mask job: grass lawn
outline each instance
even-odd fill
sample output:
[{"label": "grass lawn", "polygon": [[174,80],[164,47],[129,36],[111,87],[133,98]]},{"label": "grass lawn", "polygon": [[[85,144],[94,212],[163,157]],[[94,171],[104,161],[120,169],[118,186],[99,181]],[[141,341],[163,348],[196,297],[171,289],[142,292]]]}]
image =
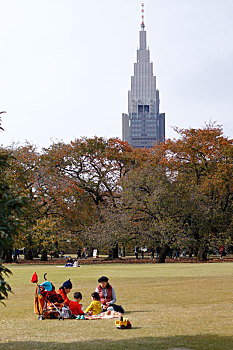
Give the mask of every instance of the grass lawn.
[{"label": "grass lawn", "polygon": [[[9,280],[14,293],[9,298],[6,303],[7,307],[0,306],[0,349],[39,349],[109,349],[113,350],[118,349],[185,349],[206,350],[233,349],[233,263],[207,264],[119,264],[87,265],[80,268],[57,268],[53,266],[18,266],[10,267],[13,273]],[[43,282],[43,274],[47,272],[47,278],[53,282],[57,288],[69,277],[73,283],[73,289],[69,295],[72,300],[74,291],[81,291],[83,295],[83,303],[86,307],[91,301],[90,295],[97,285],[98,276],[104,275],[108,276],[117,293],[117,303],[121,304],[126,310],[125,316],[129,318],[133,326],[132,330],[118,330],[115,326],[115,320],[102,320],[88,321],[66,320],[62,321],[54,320],[38,321],[37,315],[33,313],[35,286],[30,282],[32,274],[36,271],[39,277],[39,282]]]}]

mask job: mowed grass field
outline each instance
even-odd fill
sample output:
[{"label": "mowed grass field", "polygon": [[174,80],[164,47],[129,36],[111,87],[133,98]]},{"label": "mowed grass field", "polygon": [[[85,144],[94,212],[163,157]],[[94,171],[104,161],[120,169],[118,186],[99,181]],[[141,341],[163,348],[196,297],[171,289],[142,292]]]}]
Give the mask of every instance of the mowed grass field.
[{"label": "mowed grass field", "polygon": [[[206,350],[223,349],[228,350],[233,349],[233,263],[219,263],[217,264],[131,264],[87,265],[80,268],[58,268],[54,266],[10,266],[13,273],[9,280],[14,293],[9,298],[6,303],[7,307],[0,306],[0,349],[68,349],[159,349],[184,349]],[[125,317],[130,318],[133,328],[129,330],[118,330],[115,326],[115,320],[97,320],[93,321],[65,320],[49,320],[39,321],[37,317],[33,312],[35,287],[30,281],[32,274],[36,271],[39,277],[39,282],[43,282],[43,274],[47,271],[47,278],[58,288],[66,280],[70,278],[73,284],[73,289],[69,295],[72,300],[74,291],[81,291],[83,295],[83,304],[87,307],[91,300],[90,295],[97,285],[97,279],[102,275],[108,276],[117,293],[117,303],[121,304],[126,310]]]}]

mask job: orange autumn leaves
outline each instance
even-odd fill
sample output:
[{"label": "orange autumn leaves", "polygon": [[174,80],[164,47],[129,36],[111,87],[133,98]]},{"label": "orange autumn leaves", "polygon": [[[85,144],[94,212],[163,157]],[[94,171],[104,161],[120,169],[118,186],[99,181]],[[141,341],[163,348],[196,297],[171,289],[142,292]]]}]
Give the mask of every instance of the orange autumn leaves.
[{"label": "orange autumn leaves", "polygon": [[[118,236],[120,241],[128,242],[130,233],[141,231],[140,240],[150,242],[155,240],[175,245],[190,244],[197,246],[207,241],[208,247],[210,235],[228,232],[232,224],[232,141],[223,135],[222,128],[212,123],[201,129],[191,129],[177,130],[179,136],[178,140],[167,140],[150,150],[133,148],[128,144],[118,139],[90,138],[77,139],[67,144],[61,142],[55,143],[39,152],[31,145],[27,144],[23,147],[15,147],[12,151],[14,158],[8,177],[17,192],[28,198],[28,206],[24,211],[22,219],[25,231],[39,241],[40,231],[42,236],[51,237],[40,241],[48,242],[47,246],[60,237],[62,232],[72,234],[77,241],[85,243],[88,239],[87,228],[100,226],[102,231],[104,226],[109,224],[109,216],[120,222],[119,231],[125,233],[114,236],[114,245]],[[200,208],[206,216],[206,220],[199,220]],[[96,228],[92,234],[92,244],[95,244]],[[132,217],[141,219],[133,223]],[[105,237],[98,240],[104,244]],[[111,240],[105,238],[109,245]]]}]

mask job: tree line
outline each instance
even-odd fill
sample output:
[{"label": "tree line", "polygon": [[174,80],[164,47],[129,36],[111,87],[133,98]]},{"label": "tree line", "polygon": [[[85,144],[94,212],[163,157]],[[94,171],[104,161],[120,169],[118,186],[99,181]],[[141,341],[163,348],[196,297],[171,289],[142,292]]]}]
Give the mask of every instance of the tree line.
[{"label": "tree line", "polygon": [[[94,247],[100,251],[108,251],[111,257],[118,256],[118,246],[133,246],[162,247],[158,262],[164,262],[170,249],[185,249],[191,251],[201,261],[206,260],[209,252],[222,244],[230,246],[232,242],[232,202],[233,190],[232,163],[233,155],[232,140],[224,136],[222,127],[212,123],[201,129],[176,129],[178,138],[173,140],[168,139],[149,150],[132,148],[129,144],[118,139],[106,139],[99,137],[77,139],[69,143],[57,142],[39,152],[35,146],[28,143],[22,146],[14,145],[0,149],[1,242],[0,249],[1,258],[5,261],[10,261],[13,247],[25,247],[26,259],[32,259],[40,253],[45,260],[49,251],[56,252],[67,249],[69,240],[78,247],[88,246],[91,252]],[[2,203],[8,203],[6,208]],[[4,244],[6,236],[8,241]]]}]

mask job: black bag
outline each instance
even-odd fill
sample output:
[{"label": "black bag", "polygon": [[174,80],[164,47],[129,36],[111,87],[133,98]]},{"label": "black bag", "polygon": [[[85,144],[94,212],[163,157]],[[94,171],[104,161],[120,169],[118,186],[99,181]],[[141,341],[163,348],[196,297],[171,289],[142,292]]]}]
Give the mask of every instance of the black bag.
[{"label": "black bag", "polygon": [[111,304],[110,306],[111,306],[115,309],[113,310],[117,312],[124,313],[125,312],[122,306],[121,305]]}]

